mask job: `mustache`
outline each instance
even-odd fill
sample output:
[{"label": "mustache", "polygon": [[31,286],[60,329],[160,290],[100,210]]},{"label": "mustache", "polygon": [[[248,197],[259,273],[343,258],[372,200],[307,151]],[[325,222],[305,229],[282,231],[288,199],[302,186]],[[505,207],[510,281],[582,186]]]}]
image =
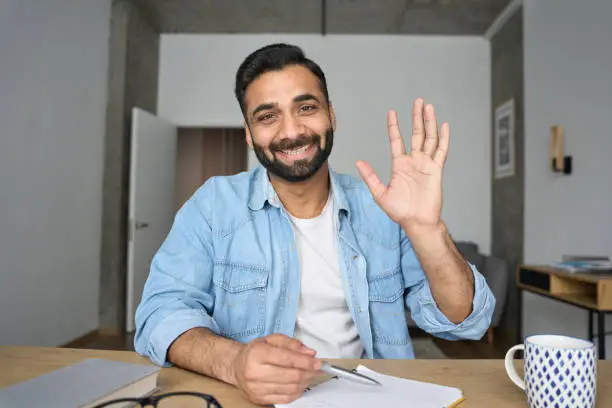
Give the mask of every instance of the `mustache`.
[{"label": "mustache", "polygon": [[305,146],[314,144],[320,142],[321,139],[319,135],[313,135],[311,136],[302,136],[296,139],[284,139],[276,143],[270,145],[270,150],[275,151],[290,150],[299,148]]}]

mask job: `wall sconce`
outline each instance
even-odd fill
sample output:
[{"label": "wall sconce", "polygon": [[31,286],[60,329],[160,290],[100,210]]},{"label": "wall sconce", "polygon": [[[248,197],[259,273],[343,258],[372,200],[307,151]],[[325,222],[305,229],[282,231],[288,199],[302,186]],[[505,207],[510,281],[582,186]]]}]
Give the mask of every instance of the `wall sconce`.
[{"label": "wall sconce", "polygon": [[550,136],[550,158],[553,172],[560,173],[567,175],[571,174],[572,170],[572,156],[564,156],[564,151],[563,128],[559,125],[555,125],[551,127]]}]

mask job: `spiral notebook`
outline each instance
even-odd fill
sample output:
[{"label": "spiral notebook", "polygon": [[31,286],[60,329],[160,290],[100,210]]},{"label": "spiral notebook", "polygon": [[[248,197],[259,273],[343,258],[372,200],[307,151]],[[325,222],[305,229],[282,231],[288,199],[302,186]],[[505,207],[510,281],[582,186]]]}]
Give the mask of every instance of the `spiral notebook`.
[{"label": "spiral notebook", "polygon": [[376,372],[360,364],[355,370],[358,372],[378,380],[383,386],[371,385],[344,379],[335,378],[311,388],[300,398],[292,403],[274,405],[278,408],[357,408],[390,407],[400,406],[404,408],[453,408],[458,406],[464,399],[461,389],[430,383],[400,378]]}]

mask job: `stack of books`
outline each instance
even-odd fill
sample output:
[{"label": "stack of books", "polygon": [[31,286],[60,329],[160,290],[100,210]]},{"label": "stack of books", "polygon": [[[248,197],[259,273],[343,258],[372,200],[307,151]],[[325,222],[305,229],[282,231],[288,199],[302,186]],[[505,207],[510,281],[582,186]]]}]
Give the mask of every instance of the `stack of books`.
[{"label": "stack of books", "polygon": [[597,257],[575,256],[564,256],[562,262],[553,263],[552,266],[569,272],[596,273],[612,273],[612,262],[606,257]]}]

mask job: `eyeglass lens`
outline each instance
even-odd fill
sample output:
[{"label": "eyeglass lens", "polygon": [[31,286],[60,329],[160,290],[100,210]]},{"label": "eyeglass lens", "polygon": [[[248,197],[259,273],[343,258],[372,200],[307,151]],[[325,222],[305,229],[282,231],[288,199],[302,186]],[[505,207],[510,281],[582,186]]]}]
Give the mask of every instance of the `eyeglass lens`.
[{"label": "eyeglass lens", "polygon": [[[205,399],[201,397],[189,395],[171,395],[158,400],[157,408],[221,408],[215,404],[210,403]],[[116,402],[109,405],[104,405],[104,408],[141,408],[138,402]]]}]

